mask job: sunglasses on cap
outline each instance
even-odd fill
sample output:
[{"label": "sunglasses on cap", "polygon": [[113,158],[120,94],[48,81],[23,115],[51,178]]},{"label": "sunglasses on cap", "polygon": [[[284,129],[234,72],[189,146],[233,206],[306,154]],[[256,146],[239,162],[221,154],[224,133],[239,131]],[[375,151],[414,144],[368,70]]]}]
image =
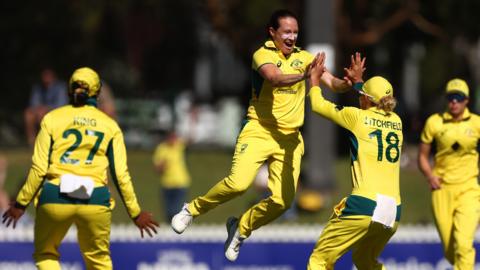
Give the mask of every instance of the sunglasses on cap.
[{"label": "sunglasses on cap", "polygon": [[446,97],[449,102],[453,102],[454,101],[459,102],[463,102],[466,98],[466,96],[458,93],[450,93],[452,94],[447,94]]},{"label": "sunglasses on cap", "polygon": [[363,88],[364,83],[355,83],[353,86],[354,92],[359,96],[363,95],[369,97],[367,98],[373,99],[373,96],[372,96],[368,94],[364,91],[363,92],[362,86]]}]

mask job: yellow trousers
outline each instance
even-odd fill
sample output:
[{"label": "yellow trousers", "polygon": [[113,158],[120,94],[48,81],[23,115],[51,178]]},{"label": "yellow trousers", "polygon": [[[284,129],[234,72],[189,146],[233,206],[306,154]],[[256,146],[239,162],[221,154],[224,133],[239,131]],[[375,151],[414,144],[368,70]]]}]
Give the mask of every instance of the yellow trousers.
[{"label": "yellow trousers", "polygon": [[353,261],[358,270],[379,270],[385,268],[377,259],[384,247],[395,232],[398,226],[398,222],[396,222],[393,228],[388,228],[379,223],[372,222],[370,216],[356,215],[338,217],[341,212],[335,211],[319,238],[310,257],[307,268],[309,270],[330,270],[334,269],[335,262],[343,255],[350,250],[352,250]]},{"label": "yellow trousers", "polygon": [[465,184],[455,185],[442,185],[442,188],[432,192],[432,206],[436,224],[443,246],[445,256],[448,261],[453,265],[455,270],[469,270],[474,269],[475,257],[474,238],[480,215],[480,189],[476,179],[473,179]]},{"label": "yellow trousers", "polygon": [[78,242],[87,269],[112,269],[112,264],[109,247],[110,241],[111,209],[106,206],[94,205],[68,204],[43,204],[37,207],[34,230],[34,258],[37,268],[41,270],[55,270],[60,269],[58,247],[72,224],[76,224]]},{"label": "yellow trousers", "polygon": [[242,236],[249,237],[252,231],[270,222],[278,217],[289,208],[294,199],[300,170],[301,158],[304,152],[303,139],[299,131],[280,131],[262,126],[258,121],[250,120],[241,131],[237,141],[230,174],[214,186],[203,196],[198,197],[189,203],[188,209],[193,216],[197,216],[203,214],[217,206],[232,199],[245,192],[252,183],[261,165],[267,160],[269,173],[268,187],[272,195],[256,204],[245,212],[240,218],[239,229]]}]

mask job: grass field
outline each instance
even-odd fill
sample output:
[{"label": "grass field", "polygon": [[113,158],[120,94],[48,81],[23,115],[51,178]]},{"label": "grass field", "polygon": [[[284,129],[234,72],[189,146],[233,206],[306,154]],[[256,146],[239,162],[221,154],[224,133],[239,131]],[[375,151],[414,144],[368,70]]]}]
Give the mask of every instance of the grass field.
[{"label": "grass field", "polygon": [[[230,168],[232,151],[193,150],[188,152],[187,161],[193,180],[189,194],[190,198],[203,194],[214,184],[228,174]],[[128,163],[138,198],[143,209],[152,211],[159,222],[166,222],[160,200],[158,178],[153,169],[151,161],[151,152],[136,150],[128,151]],[[418,170],[411,166],[406,166],[411,169],[402,169],[401,176],[401,189],[403,205],[402,216],[402,223],[429,223],[433,221],[430,209],[430,195],[427,185]],[[351,191],[349,162],[348,158],[341,158],[335,165],[335,170],[337,182],[337,190],[333,192],[322,210],[316,213],[300,213],[298,218],[293,221],[284,221],[280,219],[276,222],[305,222],[325,223],[330,215],[333,205]],[[3,151],[9,162],[9,169],[7,177],[6,188],[10,195],[15,193],[23,182],[30,165],[30,152],[25,149]],[[251,189],[243,195],[213,210],[207,214],[196,219],[195,223],[223,223],[228,216],[241,214],[257,196],[255,190]],[[116,193],[115,188],[111,188],[117,203],[113,213],[113,223],[126,223],[130,221],[123,206]],[[29,212],[33,214],[33,209],[29,206]]]}]

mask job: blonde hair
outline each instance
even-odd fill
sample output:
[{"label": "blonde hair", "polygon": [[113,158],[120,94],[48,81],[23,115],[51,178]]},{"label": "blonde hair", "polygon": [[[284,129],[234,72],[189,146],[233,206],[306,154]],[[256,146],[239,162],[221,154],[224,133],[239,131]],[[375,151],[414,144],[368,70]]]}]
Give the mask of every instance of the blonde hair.
[{"label": "blonde hair", "polygon": [[397,104],[397,100],[392,96],[385,96],[381,98],[378,104],[376,104],[376,107],[384,111],[388,114],[393,111]]}]

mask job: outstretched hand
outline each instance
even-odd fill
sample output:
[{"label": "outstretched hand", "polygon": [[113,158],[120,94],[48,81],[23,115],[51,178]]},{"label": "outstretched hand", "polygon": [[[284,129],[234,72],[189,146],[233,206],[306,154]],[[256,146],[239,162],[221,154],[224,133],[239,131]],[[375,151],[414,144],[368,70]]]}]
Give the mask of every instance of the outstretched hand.
[{"label": "outstretched hand", "polygon": [[151,237],[153,237],[153,233],[157,234],[157,230],[155,229],[159,227],[158,221],[157,223],[154,219],[153,221],[153,217],[152,213],[148,212],[142,211],[134,221],[136,226],[140,229],[142,239],[144,236],[144,230]]},{"label": "outstretched hand", "polygon": [[356,51],[355,55],[351,55],[351,63],[349,68],[344,68],[345,74],[344,80],[345,80],[351,84],[358,82],[363,82],[363,74],[366,69],[365,66],[365,62],[366,58],[364,57],[362,58],[360,53]]},{"label": "outstretched hand", "polygon": [[326,70],[325,63],[326,56],[324,52],[322,52],[316,56],[310,67],[310,81],[313,86],[319,86],[320,82],[320,79],[325,71]]},{"label": "outstretched hand", "polygon": [[15,201],[12,201],[8,210],[3,214],[2,219],[2,223],[6,225],[8,228],[13,221],[13,229],[17,228],[16,227],[17,222],[23,214],[24,214],[25,210],[21,208],[17,208],[15,205]]},{"label": "outstretched hand", "polygon": [[311,74],[311,70],[318,62],[320,55],[321,54],[317,53],[311,63],[309,63],[306,67],[304,72],[303,73],[303,78],[305,79],[309,78]]}]

